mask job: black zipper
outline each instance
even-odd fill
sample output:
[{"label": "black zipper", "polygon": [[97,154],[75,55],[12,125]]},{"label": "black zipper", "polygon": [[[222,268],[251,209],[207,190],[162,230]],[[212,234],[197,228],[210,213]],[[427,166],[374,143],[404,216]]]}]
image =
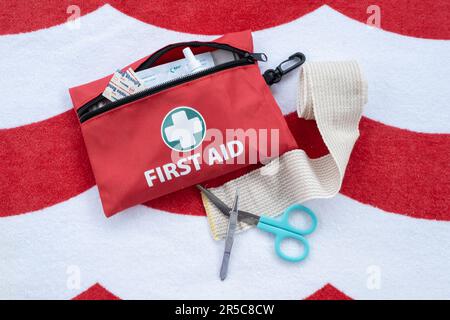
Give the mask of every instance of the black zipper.
[{"label": "black zipper", "polygon": [[214,48],[221,49],[233,52],[239,55],[241,59],[224,63],[201,71],[168,81],[113,102],[110,102],[97,109],[89,110],[89,108],[95,105],[105,98],[101,94],[78,109],[77,113],[81,123],[98,115],[128,103],[132,102],[174,86],[197,79],[210,74],[238,66],[253,64],[257,61],[267,61],[266,55],[262,53],[251,53],[225,44],[221,44],[213,42],[184,42],[170,45],[161,49],[155,53],[139,66],[135,71],[140,71],[149,67],[165,53],[175,48],[184,46],[195,47],[206,46]]}]

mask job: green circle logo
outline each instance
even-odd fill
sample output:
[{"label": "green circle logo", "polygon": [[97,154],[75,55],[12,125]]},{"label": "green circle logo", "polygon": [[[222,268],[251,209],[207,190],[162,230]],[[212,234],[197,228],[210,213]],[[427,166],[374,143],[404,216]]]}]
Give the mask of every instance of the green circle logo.
[{"label": "green circle logo", "polygon": [[196,110],[192,108],[183,106],[172,109],[164,118],[161,128],[161,133],[163,140],[168,147],[176,151],[184,152],[193,150],[201,144],[205,137],[206,133],[206,124],[201,114]]}]

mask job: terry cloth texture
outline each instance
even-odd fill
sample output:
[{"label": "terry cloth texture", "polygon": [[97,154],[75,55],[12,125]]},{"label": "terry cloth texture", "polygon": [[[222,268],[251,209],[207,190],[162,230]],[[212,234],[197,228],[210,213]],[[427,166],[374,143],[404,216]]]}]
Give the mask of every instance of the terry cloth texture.
[{"label": "terry cloth texture", "polygon": [[[265,215],[275,217],[281,213],[283,209],[296,202],[302,202],[315,198],[328,198],[334,196],[340,189],[348,161],[354,145],[359,136],[358,126],[360,121],[363,107],[367,102],[367,85],[358,64],[353,61],[347,62],[317,62],[305,64],[300,74],[300,84],[297,108],[298,117],[308,119],[315,119],[322,138],[329,151],[328,155],[315,159],[310,159],[303,150],[293,150],[282,155],[265,166],[210,190],[227,203],[231,204],[237,187],[240,191],[239,208],[259,215]],[[206,197],[202,196],[214,240],[222,239],[226,236],[227,226],[227,219]],[[240,231],[247,229],[251,226],[241,221],[236,229]]]},{"label": "terry cloth texture", "polygon": [[[381,8],[383,30],[366,26],[368,1],[340,1],[340,7],[323,6],[305,15],[283,1],[257,2],[256,10],[241,2],[240,10],[231,10],[235,0],[212,6],[185,2],[184,16],[175,14],[173,1],[120,1],[134,11],[106,5],[89,14],[86,5],[81,6],[80,28],[75,30],[56,23],[54,16],[60,16],[60,22],[67,21],[67,1],[30,1],[2,1],[0,31],[17,33],[0,37],[2,71],[9,76],[0,78],[2,91],[0,118],[0,299],[70,299],[76,297],[102,298],[108,295],[97,284],[121,299],[265,299],[343,298],[341,292],[354,299],[450,299],[450,181],[449,177],[450,149],[450,89],[450,41],[423,38],[450,39],[450,0],[439,0],[377,1]],[[369,84],[369,99],[360,122],[360,135],[353,149],[340,192],[331,199],[316,199],[304,203],[316,213],[319,223],[317,231],[307,237],[311,247],[310,255],[301,265],[288,263],[278,258],[273,249],[273,235],[253,229],[238,234],[233,249],[229,278],[221,283],[218,274],[224,243],[212,240],[199,192],[190,188],[133,208],[110,219],[104,217],[76,115],[71,108],[67,88],[105,75],[170,43],[216,38],[192,33],[194,27],[203,34],[220,34],[260,25],[254,33],[255,52],[266,52],[271,62],[259,65],[262,72],[301,50],[310,61],[330,61],[357,60]],[[296,103],[299,72],[295,70],[270,89],[300,146],[313,159],[328,154],[315,121],[297,118]],[[295,1],[297,8],[305,8],[312,2],[319,7],[324,1]],[[77,275],[77,266],[80,272],[80,286],[68,286]],[[33,20],[42,22],[53,28],[37,30]],[[154,26],[156,19],[166,19],[165,29]],[[219,187],[228,180],[210,186]],[[218,13],[227,19],[216,19]]]}]

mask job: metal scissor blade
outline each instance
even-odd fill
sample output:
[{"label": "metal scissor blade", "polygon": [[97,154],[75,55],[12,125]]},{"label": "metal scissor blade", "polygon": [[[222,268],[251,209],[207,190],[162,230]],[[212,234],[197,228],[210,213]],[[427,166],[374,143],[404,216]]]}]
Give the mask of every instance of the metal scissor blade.
[{"label": "metal scissor blade", "polygon": [[238,189],[236,189],[235,196],[232,209],[231,208],[230,214],[231,216],[234,212],[235,213],[237,218],[238,213],[238,202],[239,198]]},{"label": "metal scissor blade", "polygon": [[[198,184],[196,186],[224,215],[229,216],[230,214],[231,208],[228,206],[214,194],[210,191],[202,186]],[[238,220],[246,223],[255,225],[258,224],[259,220],[259,216],[253,214],[245,211],[239,210],[238,211],[239,215],[238,216]]]},{"label": "metal scissor blade", "polygon": [[224,255],[223,253],[222,263],[220,271],[220,277],[222,281],[226,278],[228,270],[229,260],[230,260],[231,252],[234,240],[234,236],[237,223],[237,218],[235,215],[238,213],[230,215],[230,218],[228,226],[227,235],[225,242]]},{"label": "metal scissor blade", "polygon": [[220,272],[220,279],[223,281],[226,277],[228,272],[228,268],[230,255],[229,253],[224,253],[221,267]]},{"label": "metal scissor blade", "polygon": [[228,227],[223,258],[220,273],[220,277],[223,282],[227,275],[229,262],[231,254],[232,247],[234,239],[235,230],[237,225],[238,215],[238,192],[236,189],[236,193],[232,209],[229,213],[230,217],[229,218]]},{"label": "metal scissor blade", "polygon": [[202,192],[203,192],[208,199],[224,214],[228,216],[231,210],[232,209],[223,202],[216,196],[210,191],[202,186],[198,184],[195,186]]}]

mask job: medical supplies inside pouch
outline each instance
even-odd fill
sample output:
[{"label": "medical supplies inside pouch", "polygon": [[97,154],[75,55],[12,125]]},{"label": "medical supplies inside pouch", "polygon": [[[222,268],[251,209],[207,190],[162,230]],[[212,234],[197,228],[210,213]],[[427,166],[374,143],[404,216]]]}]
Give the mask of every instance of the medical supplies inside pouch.
[{"label": "medical supplies inside pouch", "polygon": [[[197,62],[198,65],[189,64],[187,58],[180,59],[176,61],[157,66],[149,69],[145,69],[137,73],[138,76],[143,82],[146,87],[151,87],[162,83],[168,81],[181,77],[194,72],[213,67],[215,64],[211,52],[206,52],[196,56],[192,56],[193,60]],[[182,51],[192,52],[187,46],[186,50]]]},{"label": "medical supplies inside pouch", "polygon": [[[193,41],[169,45],[107,77],[69,89],[100,194],[105,215],[110,216],[127,208],[231,172],[244,167],[271,159],[298,147],[256,63],[267,60],[265,54],[253,53],[251,33],[247,31],[226,35],[213,41],[205,42]],[[113,88],[122,88],[122,96],[112,96]]]}]

